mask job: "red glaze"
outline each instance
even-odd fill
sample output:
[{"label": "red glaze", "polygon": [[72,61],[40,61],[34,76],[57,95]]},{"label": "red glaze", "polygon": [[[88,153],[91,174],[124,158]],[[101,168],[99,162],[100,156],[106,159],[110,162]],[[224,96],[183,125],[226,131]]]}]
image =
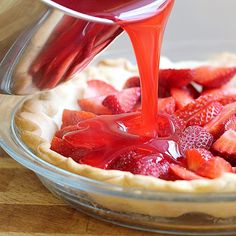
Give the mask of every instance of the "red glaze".
[{"label": "red glaze", "polygon": [[[55,2],[77,11],[91,15],[111,19],[127,32],[133,45],[140,73],[142,101],[141,102],[141,113],[130,113],[118,115],[102,115],[86,120],[80,121],[77,126],[77,130],[71,132],[63,133],[63,140],[70,145],[77,149],[88,150],[87,154],[80,158],[78,162],[80,163],[102,168],[113,168],[115,164],[111,164],[115,159],[118,164],[121,150],[133,148],[138,150],[136,158],[132,165],[128,166],[123,169],[136,174],[151,175],[167,179],[173,178],[169,174],[169,167],[170,163],[182,164],[179,158],[181,157],[175,137],[175,131],[174,124],[168,116],[158,115],[158,85],[160,52],[165,26],[175,0],[128,0],[124,1],[120,0],[113,1],[107,0],[94,1],[90,0],[82,0],[78,1],[72,0],[55,0]],[[92,32],[89,41],[97,40]],[[135,9],[140,15],[133,14]],[[141,151],[142,155],[138,155]],[[155,171],[154,167],[158,168]]]}]

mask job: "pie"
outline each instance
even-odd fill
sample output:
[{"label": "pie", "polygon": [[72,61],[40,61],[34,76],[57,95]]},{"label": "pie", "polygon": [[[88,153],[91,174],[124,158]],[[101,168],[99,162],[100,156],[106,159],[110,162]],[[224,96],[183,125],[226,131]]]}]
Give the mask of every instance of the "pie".
[{"label": "pie", "polygon": [[[218,131],[212,121],[217,121],[216,117],[220,117],[220,122],[216,123],[222,128],[222,124],[228,127],[217,138],[208,145],[218,153],[227,156],[225,159],[218,157],[216,164],[223,168],[220,174],[211,173],[206,175],[204,171],[210,167],[199,168],[190,158],[186,168],[175,164],[171,165],[172,171],[179,177],[173,181],[140,174],[133,174],[128,171],[124,171],[117,169],[105,169],[99,168],[89,165],[79,163],[72,158],[64,156],[52,150],[51,143],[55,135],[55,133],[59,131],[62,124],[62,116],[64,110],[79,110],[78,100],[83,100],[92,81],[100,80],[107,84],[112,85],[115,90],[121,91],[124,86],[127,86],[128,81],[137,81],[138,72],[135,66],[125,59],[101,60],[96,66],[91,66],[79,74],[76,78],[53,90],[35,95],[25,100],[22,104],[15,116],[15,123],[25,144],[40,158],[55,166],[76,174],[95,180],[101,181],[119,186],[174,193],[189,193],[236,192],[236,178],[234,167],[231,166],[236,155],[234,146],[228,153],[228,145],[222,145],[222,141],[230,140],[236,132],[236,112],[232,112],[232,108],[236,110],[236,104],[234,100],[236,88],[232,87],[233,80],[226,85],[228,86],[223,86],[230,79],[226,76],[220,77],[225,80],[213,80],[206,82],[198,78],[198,82],[207,89],[202,96],[207,96],[212,93],[216,99],[219,93],[224,94],[230,94],[230,97],[222,97],[220,101],[216,100],[211,101],[211,105],[207,103],[207,110],[202,113],[207,117],[203,117],[196,112],[187,121],[189,124],[182,135],[190,127],[208,126],[207,130],[213,137]],[[109,199],[96,197],[96,201],[110,208],[117,209],[117,205],[122,206],[118,209],[132,205],[133,210],[138,213],[156,215],[155,206],[159,208],[162,216],[177,216],[189,212],[189,209],[183,209],[183,203],[176,203],[176,209],[171,212],[165,212],[165,204],[156,203],[152,210],[150,205],[144,201],[142,206],[138,203],[128,201],[125,203],[117,197],[113,197]],[[188,72],[197,68],[205,69],[205,67],[228,68],[233,69],[231,77],[236,73],[235,67],[236,61],[236,56],[232,54],[224,53],[205,62],[187,62],[173,63],[166,58],[162,58],[162,68],[176,68],[172,70],[181,70],[181,68],[188,68]],[[212,157],[206,157],[198,150],[207,149],[207,143],[203,148],[201,145],[193,148],[186,147],[192,137],[186,136],[182,140],[186,139],[183,143],[183,147],[187,149],[186,156],[198,156],[199,163]],[[224,205],[229,211],[214,210],[214,206],[204,206],[204,212],[210,214],[221,217],[226,217],[234,215],[232,205]],[[178,88],[173,88],[170,92],[181,112],[190,103],[181,97],[178,92],[185,91]],[[224,112],[231,111],[227,118],[219,116],[228,104],[231,106]],[[178,171],[186,170],[187,179]],[[178,117],[182,118],[186,115],[183,111]],[[188,132],[193,133],[198,131],[189,129]],[[202,136],[202,129],[197,135]],[[138,110],[138,105],[134,107]],[[221,118],[225,120],[223,124]],[[209,119],[209,114],[212,115]]]}]

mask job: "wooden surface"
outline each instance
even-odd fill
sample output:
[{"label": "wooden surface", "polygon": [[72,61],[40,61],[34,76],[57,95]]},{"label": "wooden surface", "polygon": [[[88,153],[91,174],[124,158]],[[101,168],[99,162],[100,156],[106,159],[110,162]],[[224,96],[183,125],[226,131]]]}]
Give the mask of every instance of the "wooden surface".
[{"label": "wooden surface", "polygon": [[146,233],[117,226],[97,220],[76,211],[55,197],[44,187],[33,173],[16,162],[0,149],[0,236],[73,236],[77,235],[90,236],[100,235],[125,236],[144,236],[159,235],[150,233]]}]

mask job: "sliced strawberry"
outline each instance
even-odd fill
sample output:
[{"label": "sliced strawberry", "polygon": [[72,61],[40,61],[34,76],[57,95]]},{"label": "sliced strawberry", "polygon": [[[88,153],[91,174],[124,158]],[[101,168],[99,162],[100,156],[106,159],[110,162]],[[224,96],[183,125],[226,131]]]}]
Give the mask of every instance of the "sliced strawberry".
[{"label": "sliced strawberry", "polygon": [[230,130],[225,131],[223,135],[218,139],[215,142],[212,147],[214,151],[216,151],[227,159],[228,158],[230,158],[230,160],[236,160],[236,131],[230,129]]},{"label": "sliced strawberry", "polygon": [[196,180],[205,179],[204,177],[200,176],[189,170],[179,165],[175,164],[170,164],[170,170],[178,177],[183,180]]},{"label": "sliced strawberry", "polygon": [[197,171],[197,169],[201,166],[207,161],[214,157],[212,153],[205,149],[199,148],[197,149],[190,149],[186,150],[186,154],[187,166],[191,171]]},{"label": "sliced strawberry", "polygon": [[191,126],[196,125],[204,127],[202,126],[204,126],[211,121],[214,117],[218,116],[221,111],[222,111],[223,107],[223,106],[221,103],[217,102],[212,102],[210,103],[204,107],[199,111],[192,116],[187,122],[187,126]]},{"label": "sliced strawberry", "polygon": [[122,90],[122,91],[112,95],[109,95],[103,100],[102,105],[107,108],[113,113],[111,114],[119,114],[128,112],[132,111],[137,103],[140,99],[141,93],[140,88],[136,87],[135,88],[131,88]]},{"label": "sliced strawberry", "polygon": [[180,136],[179,143],[182,154],[185,155],[186,150],[196,148],[194,149],[201,148],[208,149],[210,148],[213,141],[213,138],[211,134],[209,133],[203,128],[199,126],[188,126]]},{"label": "sliced strawberry", "polygon": [[78,103],[82,111],[83,110],[89,112],[91,112],[98,115],[110,115],[111,113],[111,112],[107,107],[103,106],[103,104],[102,103],[106,96],[98,96],[100,97],[96,97],[83,99],[78,100]]},{"label": "sliced strawberry", "polygon": [[225,130],[232,130],[236,131],[236,114],[234,114],[234,115],[229,118],[229,119],[225,124]]},{"label": "sliced strawberry", "polygon": [[136,147],[132,149],[128,148],[124,150],[119,151],[116,155],[116,158],[113,158],[113,161],[108,165],[107,169],[112,169],[130,172],[134,174],[140,175],[153,176],[158,178],[167,179],[172,179],[172,175],[169,172],[170,161],[169,159],[162,156],[162,154],[153,154],[151,150]]},{"label": "sliced strawberry", "polygon": [[204,128],[215,137],[218,137],[224,132],[225,128],[225,124],[232,115],[236,114],[236,101],[235,103],[229,104],[225,106],[218,116],[217,116],[213,119],[206,125],[205,124]]},{"label": "sliced strawberry", "polygon": [[54,137],[51,143],[51,147],[50,149],[66,157],[69,157],[73,158],[76,162],[79,162],[79,159],[84,156],[88,153],[88,150],[83,148],[75,148],[65,141],[64,140],[57,137]]},{"label": "sliced strawberry", "polygon": [[79,129],[77,125],[73,125],[71,126],[67,126],[61,129],[56,132],[55,136],[61,139],[62,139],[64,135],[70,132],[71,132],[75,131]]},{"label": "sliced strawberry", "polygon": [[118,92],[114,87],[107,83],[103,81],[99,80],[89,80],[87,83],[88,87],[86,89],[84,96],[84,98],[88,98],[97,97],[114,93]]},{"label": "sliced strawberry", "polygon": [[170,97],[166,97],[168,98],[162,98],[158,99],[158,112],[164,114],[173,114],[175,111],[175,106],[176,106],[174,98]]},{"label": "sliced strawberry", "polygon": [[66,109],[63,111],[62,118],[62,127],[60,128],[64,128],[64,127],[78,124],[80,121],[92,118],[96,116],[95,114],[90,112],[82,111],[70,110]]},{"label": "sliced strawberry", "polygon": [[201,149],[191,149],[186,151],[186,156],[188,168],[193,171],[197,174],[207,178],[209,178],[213,179],[221,176],[223,173],[228,172],[232,172],[232,167],[229,162],[228,162],[222,158],[215,156],[214,156],[209,152],[207,150]]},{"label": "sliced strawberry", "polygon": [[170,92],[172,96],[176,102],[176,105],[178,109],[181,109],[190,103],[194,101],[193,97],[191,97],[188,91],[182,89],[176,88],[172,88],[171,87]]},{"label": "sliced strawberry", "polygon": [[193,71],[195,71],[194,77],[194,81],[199,84],[205,87],[210,88],[216,88],[220,87],[228,82],[233,78],[236,73],[236,67],[217,67],[207,66],[203,66],[198,68],[197,68]]},{"label": "sliced strawberry", "polygon": [[126,82],[124,86],[124,89],[128,88],[139,87],[140,87],[140,78],[138,76],[134,76],[130,78],[126,81]]},{"label": "sliced strawberry", "polygon": [[236,88],[226,88],[228,89],[220,90],[216,90],[215,92],[201,96],[193,102],[184,107],[176,112],[176,115],[182,119],[186,120],[187,121],[192,116],[200,110],[205,106],[211,102],[219,102],[223,105],[228,105],[226,104],[232,103],[236,101]]},{"label": "sliced strawberry", "polygon": [[162,85],[167,88],[174,87],[180,88],[185,86],[191,82],[192,80],[193,82],[194,75],[194,71],[190,69],[161,69],[159,73],[159,84]]},{"label": "sliced strawberry", "polygon": [[173,115],[172,114],[171,119],[175,128],[175,134],[178,136],[181,134],[186,127],[186,122],[183,120]]},{"label": "sliced strawberry", "polygon": [[[163,114],[170,114],[170,115],[174,113],[175,112],[176,104],[174,98],[170,97],[165,97],[167,98],[159,98],[158,101],[158,113]],[[134,110],[132,111],[137,112],[135,111],[140,112],[141,110],[141,103],[138,103],[134,108]]]}]

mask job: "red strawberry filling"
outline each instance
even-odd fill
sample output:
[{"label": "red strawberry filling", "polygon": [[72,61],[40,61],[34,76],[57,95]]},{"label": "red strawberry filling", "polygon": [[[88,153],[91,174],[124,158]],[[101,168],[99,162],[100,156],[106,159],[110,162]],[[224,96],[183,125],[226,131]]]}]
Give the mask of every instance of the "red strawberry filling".
[{"label": "red strawberry filling", "polygon": [[[152,130],[144,128],[149,125],[143,123],[140,103],[141,97],[139,76],[128,79],[122,91],[118,91],[110,85],[102,81],[92,80],[88,82],[88,87],[83,98],[78,101],[81,111],[64,110],[62,118],[62,126],[53,139],[50,148],[66,157],[70,157],[80,164],[85,164],[104,169],[124,171],[140,175],[152,176],[166,180],[188,180],[211,179],[217,178],[227,172],[234,172],[236,160],[236,89],[221,85],[231,80],[236,73],[235,67],[231,68],[225,67],[216,68],[212,67],[201,67],[194,69],[173,69],[160,71],[159,102],[158,106],[159,114],[156,114],[156,122],[151,125]],[[192,82],[197,83],[203,93],[196,90]],[[205,90],[209,88],[214,88],[214,90]]]}]

